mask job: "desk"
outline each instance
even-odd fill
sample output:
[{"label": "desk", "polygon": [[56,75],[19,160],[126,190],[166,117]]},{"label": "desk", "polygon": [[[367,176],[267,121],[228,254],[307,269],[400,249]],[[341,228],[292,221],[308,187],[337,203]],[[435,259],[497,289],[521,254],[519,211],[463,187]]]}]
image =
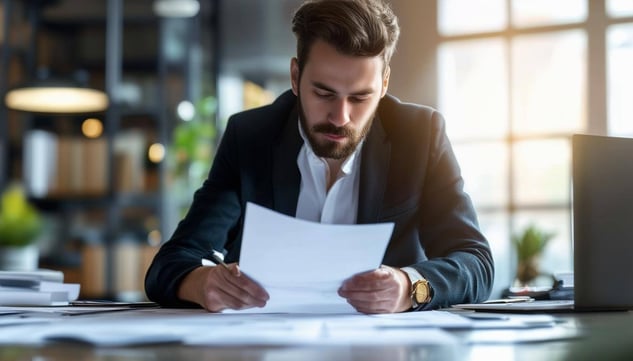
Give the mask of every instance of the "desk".
[{"label": "desk", "polygon": [[[21,345],[0,345],[0,361],[27,360],[191,360],[242,360],[246,361],[263,360],[325,360],[329,361],[346,360],[370,361],[375,360],[401,361],[420,360],[517,360],[633,360],[633,312],[602,313],[559,314],[560,326],[567,330],[583,332],[584,336],[577,338],[560,340],[517,343],[501,342],[495,344],[492,339],[484,342],[467,343],[467,340],[478,339],[485,340],[496,332],[498,336],[505,332],[530,332],[530,330],[453,330],[449,332],[461,341],[456,346],[396,344],[378,346],[356,345],[302,346],[298,345],[282,346],[261,346],[245,345],[223,346],[189,346],[178,344],[168,344],[122,347],[96,347],[79,344],[59,343],[35,346]],[[119,313],[111,313],[111,317],[128,317],[126,311]]]}]

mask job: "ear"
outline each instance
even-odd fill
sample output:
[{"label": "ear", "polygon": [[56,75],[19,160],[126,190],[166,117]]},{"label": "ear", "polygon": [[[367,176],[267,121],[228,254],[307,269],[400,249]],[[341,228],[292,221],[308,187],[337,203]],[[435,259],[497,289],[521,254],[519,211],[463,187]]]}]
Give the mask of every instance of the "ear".
[{"label": "ear", "polygon": [[298,61],[296,57],[293,57],[291,60],[290,68],[291,84],[293,93],[297,96],[298,96],[299,92],[299,82],[300,74]]},{"label": "ear", "polygon": [[381,99],[385,95],[388,89],[390,76],[390,66],[387,66],[384,73],[383,80],[381,96]]}]

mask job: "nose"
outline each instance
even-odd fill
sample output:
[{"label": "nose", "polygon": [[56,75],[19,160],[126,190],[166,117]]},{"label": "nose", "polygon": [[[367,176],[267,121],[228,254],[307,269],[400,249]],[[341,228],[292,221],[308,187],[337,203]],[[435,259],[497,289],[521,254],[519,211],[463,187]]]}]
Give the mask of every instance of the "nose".
[{"label": "nose", "polygon": [[346,99],[342,98],[343,99],[338,99],[332,102],[332,105],[330,110],[329,119],[330,123],[338,127],[341,127],[347,124],[350,120],[350,105]]}]

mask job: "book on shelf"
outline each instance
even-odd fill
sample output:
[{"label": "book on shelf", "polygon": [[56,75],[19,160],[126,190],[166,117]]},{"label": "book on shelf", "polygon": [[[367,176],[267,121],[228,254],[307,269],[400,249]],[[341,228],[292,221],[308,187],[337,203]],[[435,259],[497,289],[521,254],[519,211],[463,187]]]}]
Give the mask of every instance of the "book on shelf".
[{"label": "book on shelf", "polygon": [[0,306],[66,306],[79,297],[80,284],[63,282],[63,273],[59,271],[44,269],[39,269],[32,271],[0,271]]},{"label": "book on shelf", "polygon": [[[96,196],[106,194],[108,187],[108,145],[105,138],[87,139],[79,137],[64,135],[59,135],[52,132],[41,130],[31,130],[25,134],[24,143],[24,178],[29,193],[37,197]],[[139,166],[142,170],[142,152]]]}]

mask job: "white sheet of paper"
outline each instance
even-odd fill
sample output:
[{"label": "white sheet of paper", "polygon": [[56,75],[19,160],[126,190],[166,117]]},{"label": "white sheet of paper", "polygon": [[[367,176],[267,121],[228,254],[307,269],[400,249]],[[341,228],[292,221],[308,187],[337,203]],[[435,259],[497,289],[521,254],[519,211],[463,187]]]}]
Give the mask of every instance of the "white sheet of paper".
[{"label": "white sheet of paper", "polygon": [[[35,345],[57,341],[81,342],[98,346],[126,346],[150,343],[167,343],[180,342],[191,345],[378,345],[430,344],[437,345],[456,344],[460,340],[446,330],[472,329],[464,336],[467,343],[511,343],[529,341],[544,341],[551,337],[558,339],[578,337],[578,330],[553,324],[536,328],[519,329],[511,318],[497,320],[495,328],[480,330],[479,323],[488,321],[473,320],[451,312],[439,311],[413,312],[379,315],[347,314],[326,315],[320,314],[238,314],[210,313],[201,309],[182,309],[140,308],[124,312],[100,313],[82,316],[47,317],[43,315],[4,315],[0,320],[5,322],[0,329],[0,345],[15,345],[20,344]],[[531,325],[534,318],[541,319],[543,315],[525,315],[524,319]]]},{"label": "white sheet of paper", "polygon": [[67,292],[67,301],[72,301],[76,300],[79,296],[80,290],[80,284],[76,283],[66,283],[54,282],[42,281],[39,287],[39,291],[44,292]]},{"label": "white sheet of paper", "polygon": [[43,281],[39,281],[39,285],[35,288],[5,287],[0,286],[0,306],[63,306],[68,305],[70,301],[76,300],[79,296],[80,284]]},{"label": "white sheet of paper", "polygon": [[324,224],[298,219],[284,215],[252,203],[248,203],[246,212],[240,260],[240,267],[243,272],[258,282],[268,291],[270,298],[265,308],[252,309],[251,312],[344,313],[356,311],[344,299],[337,295],[337,291],[343,281],[355,274],[374,269],[380,266],[393,229],[393,223],[357,225],[340,225]]}]

